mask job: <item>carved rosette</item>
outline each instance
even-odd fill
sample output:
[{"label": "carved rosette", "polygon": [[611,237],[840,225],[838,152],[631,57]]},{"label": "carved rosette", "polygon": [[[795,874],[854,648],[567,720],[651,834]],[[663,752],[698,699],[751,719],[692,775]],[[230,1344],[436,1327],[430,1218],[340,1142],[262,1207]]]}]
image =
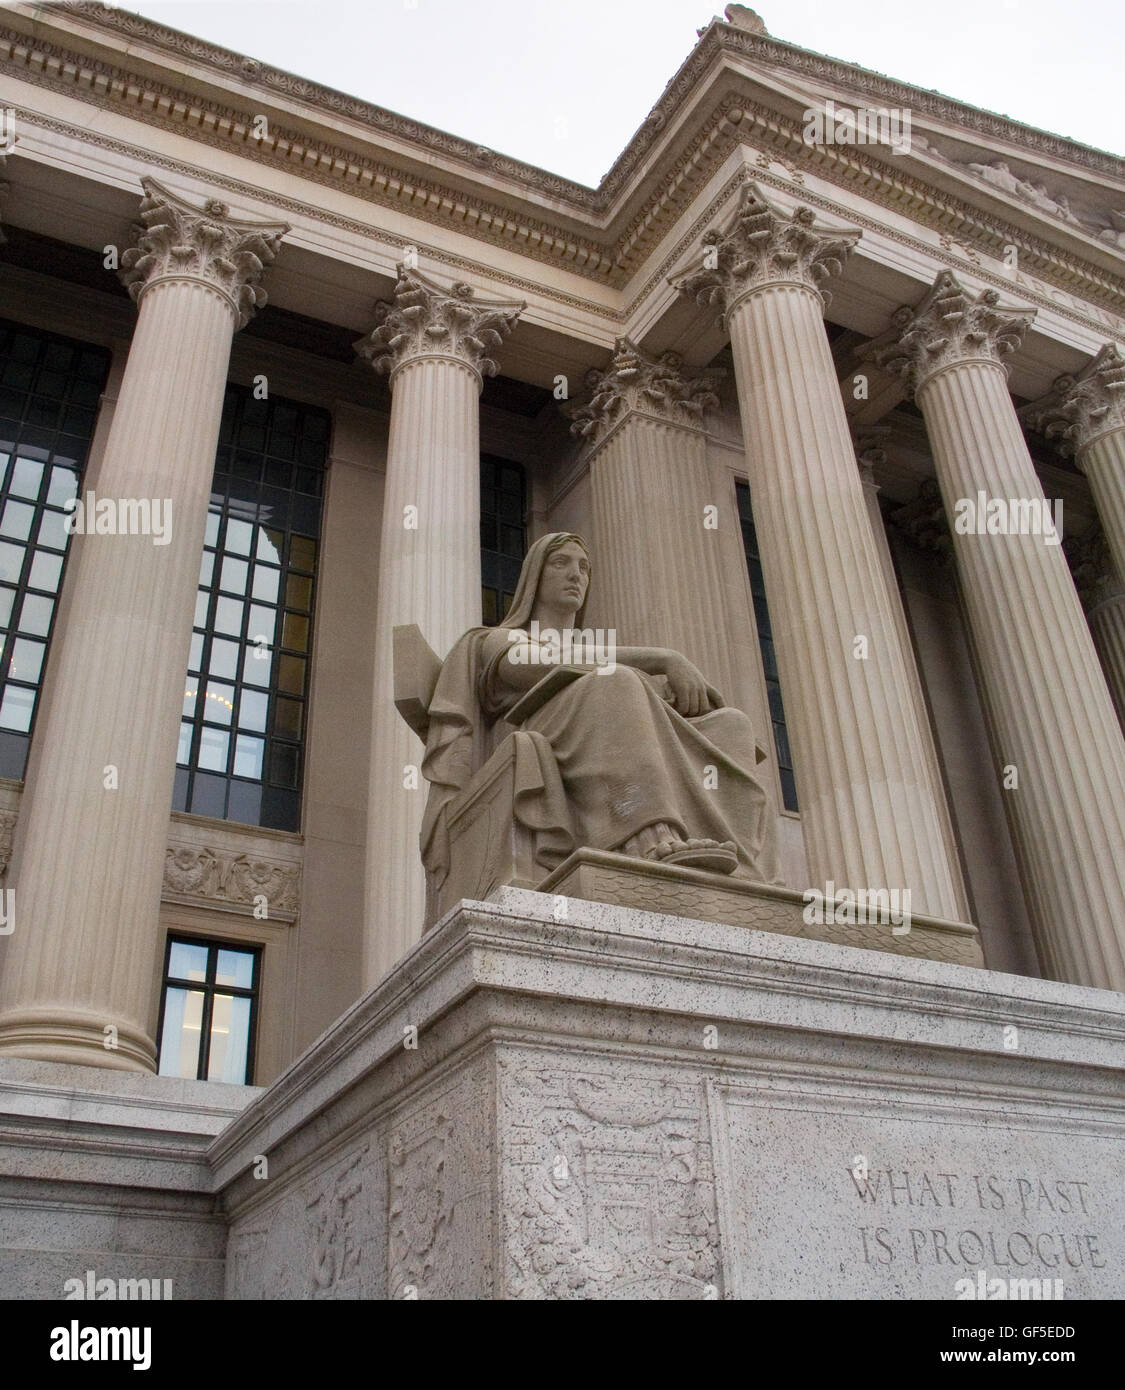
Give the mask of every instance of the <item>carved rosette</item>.
[{"label": "carved rosette", "polygon": [[1077,374],[1059,376],[1046,396],[1021,408],[1019,416],[1028,427],[1054,440],[1063,456],[1075,456],[1081,465],[1081,454],[1096,440],[1116,430],[1125,429],[1125,352],[1117,342],[1109,342]]},{"label": "carved rosette", "polygon": [[727,231],[711,230],[702,237],[702,250],[693,269],[669,281],[680,292],[702,304],[718,306],[726,319],[745,296],[768,286],[796,284],[816,291],[826,307],[830,299],[823,283],[842,270],[843,263],[862,233],[857,229],[837,229],[817,224],[812,208],[801,204],[790,214],[769,202],[756,184],[749,184],[743,191],[740,205]]},{"label": "carved rosette", "polygon": [[1077,590],[1088,615],[1104,602],[1125,596],[1125,586],[1118,574],[1104,532],[1096,525],[1080,537],[1069,537],[1063,540],[1063,548],[1071,568]]},{"label": "carved rosette", "polygon": [[416,270],[399,265],[393,301],[381,301],[376,307],[376,329],[355,344],[356,353],[369,362],[377,373],[390,375],[392,387],[395,375],[403,365],[419,358],[444,358],[459,361],[475,372],[480,379],[497,375],[498,365],[494,356],[526,307],[524,302],[483,299],[466,283],[456,283],[448,290]]},{"label": "carved rosette", "polygon": [[948,367],[971,361],[1001,364],[1004,356],[1017,348],[1035,316],[1035,311],[1000,308],[998,292],[988,288],[974,297],[950,271],[941,271],[923,301],[916,308],[902,307],[894,314],[890,331],[868,344],[859,355],[872,358],[886,373],[901,379],[912,397],[930,376]]},{"label": "carved rosette", "polygon": [[704,411],[720,403],[715,387],[725,374],[722,370],[712,370],[688,377],[683,374],[681,355],[670,351],[655,357],[645,354],[628,337],[616,340],[612,362],[605,371],[592,370],[585,378],[591,394],[585,402],[563,408],[571,420],[570,431],[590,446],[600,444],[616,424],[632,413],[644,414],[668,424],[697,428],[701,425]]},{"label": "carved rosette", "polygon": [[123,252],[119,275],[136,302],[154,285],[172,281],[199,280],[225,296],[231,305],[239,329],[247,325],[255,310],[267,302],[266,292],[258,285],[265,268],[273,262],[289,226],[283,223],[259,223],[231,217],[227,205],[211,198],[199,209],[151,178],[141,179],[144,192],[137,229],[138,245]]}]

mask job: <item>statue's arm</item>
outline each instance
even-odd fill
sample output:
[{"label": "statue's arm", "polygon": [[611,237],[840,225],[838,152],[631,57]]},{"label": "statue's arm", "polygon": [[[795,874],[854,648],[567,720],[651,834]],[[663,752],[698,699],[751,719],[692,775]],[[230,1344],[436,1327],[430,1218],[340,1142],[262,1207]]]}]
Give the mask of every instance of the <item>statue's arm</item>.
[{"label": "statue's arm", "polygon": [[[666,677],[670,692],[669,701],[678,712],[688,717],[700,715],[722,704],[722,699],[693,664],[679,652],[657,647],[617,647],[605,655],[616,664],[629,666],[646,673]],[[604,663],[537,659],[540,645],[520,629],[497,629],[485,638],[483,657],[485,664],[495,661],[496,678],[507,687],[522,692],[530,690],[553,669],[560,665],[591,672],[604,668]]]}]

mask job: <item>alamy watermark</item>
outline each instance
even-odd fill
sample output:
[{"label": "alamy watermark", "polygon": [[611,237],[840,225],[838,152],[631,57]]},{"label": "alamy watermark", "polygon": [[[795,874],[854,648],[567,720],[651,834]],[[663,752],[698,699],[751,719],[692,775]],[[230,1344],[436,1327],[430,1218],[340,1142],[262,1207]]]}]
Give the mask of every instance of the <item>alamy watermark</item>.
[{"label": "alamy watermark", "polygon": [[983,490],[978,490],[974,497],[962,497],[955,500],[953,529],[957,534],[976,535],[995,535],[1042,536],[1046,545],[1060,545],[1063,532],[1063,499],[1057,498],[1052,501],[1044,497],[1016,498],[991,497]]},{"label": "alamy watermark", "polygon": [[169,544],[172,521],[172,499],[97,497],[93,491],[88,491],[84,496],[67,499],[63,509],[69,513],[63,524],[68,535],[136,535],[151,536],[154,547]]},{"label": "alamy watermark", "polygon": [[911,893],[909,889],[865,888],[854,890],[845,887],[837,888],[833,880],[828,880],[823,893],[815,889],[805,890],[802,896],[806,904],[802,914],[804,922],[809,925],[864,924],[891,925],[892,935],[905,935],[911,931],[911,914],[910,909]]},{"label": "alamy watermark", "polygon": [[803,114],[803,139],[809,146],[842,145],[886,145],[896,154],[909,154],[911,141],[911,111],[905,108],[859,108],[837,107],[834,101],[827,99],[824,110],[808,107]]},{"label": "alamy watermark", "polygon": [[514,644],[508,659],[514,665],[592,665],[597,667],[596,675],[612,673],[616,668],[615,654],[617,645],[615,629],[567,629],[541,628],[537,620],[532,619],[526,632],[516,627],[509,632],[509,641]]},{"label": "alamy watermark", "polygon": [[954,1284],[955,1297],[959,1300],[1043,1300],[1059,1301],[1065,1299],[1064,1282],[1061,1278],[989,1278],[985,1269],[977,1269],[975,1278],[960,1278]]}]

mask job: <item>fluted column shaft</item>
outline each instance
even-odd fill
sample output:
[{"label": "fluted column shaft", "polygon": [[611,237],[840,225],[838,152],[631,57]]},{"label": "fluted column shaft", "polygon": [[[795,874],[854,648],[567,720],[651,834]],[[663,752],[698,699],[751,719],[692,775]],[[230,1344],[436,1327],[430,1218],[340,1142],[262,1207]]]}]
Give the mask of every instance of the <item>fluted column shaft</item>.
[{"label": "fluted column shaft", "polygon": [[365,889],[364,970],[366,987],[373,987],[422,935],[426,904],[425,882],[420,856],[420,834],[427,790],[420,772],[425,750],[393,706],[393,628],[414,623],[442,660],[459,636],[481,621],[479,396],[484,377],[498,372],[493,353],[513,327],[524,304],[480,298],[463,282],[447,288],[418,271],[400,264],[393,299],[378,305],[377,327],[355,346],[358,353],[391,378],[392,410],[382,513]]},{"label": "fluted column shaft", "polygon": [[952,920],[961,911],[933,790],[927,777],[922,733],[910,694],[905,658],[871,529],[822,318],[822,300],[812,288],[792,282],[762,285],[741,299],[728,317],[761,553],[795,759],[806,852],[812,882],[910,890],[912,909]]},{"label": "fluted column shaft", "polygon": [[369,986],[377,982],[421,935],[425,908],[425,884],[418,846],[427,785],[406,769],[420,769],[424,748],[393,706],[392,633],[395,625],[416,623],[435,652],[444,657],[458,637],[481,620],[479,407],[480,375],[465,363],[438,357],[419,357],[407,363],[394,375],[391,420],[380,543],[369,831],[366,883],[365,973]]},{"label": "fluted column shaft", "polygon": [[958,919],[969,921],[968,897],[959,861],[956,841],[920,675],[915,658],[904,605],[900,594],[892,555],[878,498],[879,487],[870,476],[865,476],[861,466],[861,483],[876,548],[887,585],[895,626],[907,669],[910,697],[918,722],[926,773],[942,827],[942,840],[954,884]]},{"label": "fluted column shaft", "polygon": [[745,678],[737,669],[739,655],[728,640],[725,594],[720,552],[721,532],[708,524],[708,508],[717,506],[706,457],[706,437],[699,431],[634,413],[614,432],[591,458],[592,518],[600,609],[613,622],[619,644],[660,646],[684,653],[732,703]]},{"label": "fluted column shaft", "polygon": [[[147,180],[142,213],[154,231],[131,256],[140,311],[97,482],[99,498],[158,499],[166,509],[167,544],[155,544],[153,535],[75,535],[66,580],[71,608],[64,641],[51,652],[46,679],[52,688],[35,736],[13,852],[16,925],[0,970],[0,1050],[19,1056],[147,1071],[155,1065],[152,990],[161,947],[158,919],[178,735],[205,524],[233,331],[263,294],[248,290],[285,229],[269,227],[266,241],[227,220],[224,206],[212,202],[202,214]],[[257,253],[237,269],[233,262],[252,242]],[[187,242],[199,253],[193,262],[183,254]]]},{"label": "fluted column shaft", "polygon": [[[1006,791],[1040,958],[1053,978],[1104,988],[1125,989],[1125,936],[1121,927],[1125,898],[1125,744],[1062,548],[1034,535],[978,535],[954,529],[953,544],[965,602],[998,739],[1000,762],[1015,769],[1019,784]],[[996,498],[1039,499],[1043,496],[999,363],[982,357],[947,364],[921,380],[916,394],[927,423],[945,506],[952,513],[959,498],[975,498],[979,489]]]},{"label": "fluted column shaft", "polygon": [[1118,587],[1117,591],[1103,598],[1088,610],[1088,621],[1109,691],[1121,725],[1125,729],[1125,591]]}]

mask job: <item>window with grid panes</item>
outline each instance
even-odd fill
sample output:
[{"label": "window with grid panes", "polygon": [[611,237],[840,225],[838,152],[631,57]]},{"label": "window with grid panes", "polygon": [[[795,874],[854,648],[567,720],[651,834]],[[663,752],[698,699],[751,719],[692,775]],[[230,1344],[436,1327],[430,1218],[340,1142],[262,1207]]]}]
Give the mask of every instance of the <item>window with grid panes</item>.
[{"label": "window with grid panes", "polygon": [[158,1075],[250,1085],[252,1080],[261,948],[186,937],[168,938],[158,1029],[159,1047]]},{"label": "window with grid panes", "polygon": [[526,551],[526,485],[524,469],[519,464],[490,455],[483,455],[480,468],[481,506],[482,623],[489,626],[498,624],[506,614],[515,590]]},{"label": "window with grid panes", "polygon": [[6,321],[0,321],[0,641],[0,777],[23,778],[69,540],[65,505],[77,496],[111,359],[109,351]]},{"label": "window with grid panes", "polygon": [[788,737],[764,582],[754,524],[749,485],[740,482],[736,484],[740,521],[769,703],[784,806],[787,810],[796,812],[798,808],[796,786]]},{"label": "window with grid panes", "polygon": [[284,830],[299,830],[315,584],[330,418],[327,412],[278,397],[257,401],[250,389],[231,385],[227,390],[202,559],[177,762],[174,809]]}]

